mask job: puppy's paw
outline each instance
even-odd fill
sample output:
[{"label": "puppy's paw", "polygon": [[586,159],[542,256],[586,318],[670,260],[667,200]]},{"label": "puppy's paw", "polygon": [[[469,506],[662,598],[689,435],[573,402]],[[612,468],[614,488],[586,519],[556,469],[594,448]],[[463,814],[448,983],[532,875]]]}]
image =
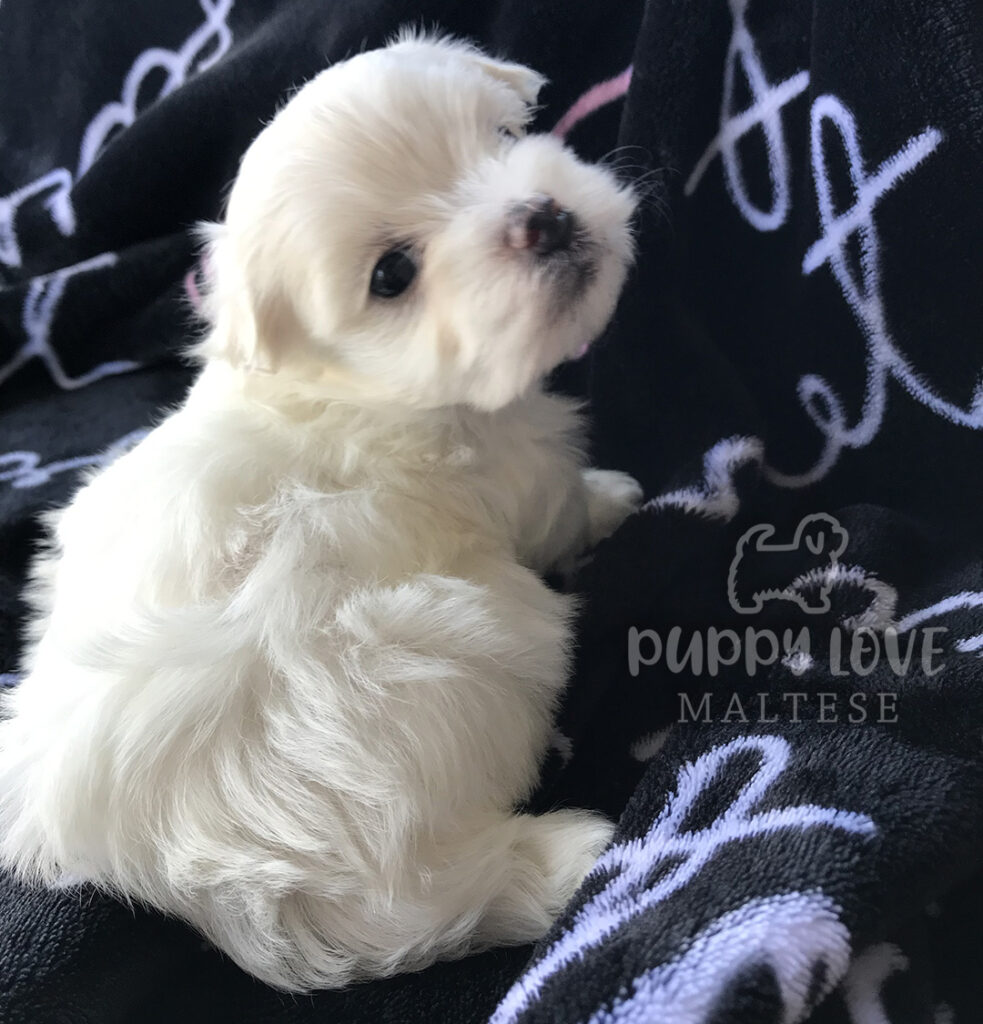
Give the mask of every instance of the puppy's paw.
[{"label": "puppy's paw", "polygon": [[525,840],[525,848],[529,856],[536,861],[542,870],[550,917],[555,917],[571,899],[612,838],[615,826],[607,819],[597,814],[583,810],[564,810],[528,819]]},{"label": "puppy's paw", "polygon": [[513,823],[519,827],[510,850],[511,856],[502,888],[486,910],[483,931],[492,944],[533,942],[542,937],[571,900],[612,838],[615,825],[599,815],[583,810],[562,810],[539,816],[520,815]]},{"label": "puppy's paw", "polygon": [[622,472],[589,468],[582,473],[586,490],[590,545],[594,545],[612,534],[626,518],[639,508],[643,499],[643,490],[634,478]]}]

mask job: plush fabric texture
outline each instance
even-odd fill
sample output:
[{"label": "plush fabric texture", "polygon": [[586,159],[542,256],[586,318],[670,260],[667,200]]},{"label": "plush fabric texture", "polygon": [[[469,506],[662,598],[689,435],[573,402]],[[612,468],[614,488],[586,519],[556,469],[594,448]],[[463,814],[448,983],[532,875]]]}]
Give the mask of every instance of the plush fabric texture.
[{"label": "plush fabric texture", "polygon": [[573,584],[584,597],[577,667],[533,808],[591,806],[620,819],[613,846],[545,941],[345,991],[292,999],[250,980],[183,926],[91,894],[32,892],[0,879],[0,1021],[47,1024],[174,1021],[609,1022],[940,1024],[979,1020],[983,849],[983,526],[983,387],[980,168],[983,163],[983,28],[972,0],[895,0],[881,4],[714,0],[589,3],[532,2],[310,4],[299,0],[176,0],[120,8],[102,0],[39,1],[0,8],[0,681],[16,686],[21,583],[41,511],[71,495],[77,472],[133,442],[190,382],[179,353],[196,334],[193,222],[216,218],[242,149],[299,81],[413,20],[461,34],[549,76],[536,128],[559,128],[583,157],[613,161],[647,194],[639,226],[639,259],[611,329],[589,358],[558,373],[556,386],[591,399],[596,463],[632,472],[651,501],[593,556]]}]

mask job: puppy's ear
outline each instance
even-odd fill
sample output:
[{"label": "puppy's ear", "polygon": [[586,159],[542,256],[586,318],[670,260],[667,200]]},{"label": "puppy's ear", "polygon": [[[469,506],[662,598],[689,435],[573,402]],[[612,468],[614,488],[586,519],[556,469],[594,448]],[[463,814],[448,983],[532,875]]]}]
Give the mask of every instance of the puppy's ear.
[{"label": "puppy's ear", "polygon": [[473,60],[485,73],[511,87],[528,106],[534,104],[540,91],[547,81],[545,77],[523,65],[490,57],[469,42],[450,36],[429,33],[413,26],[404,26],[389,43],[389,48],[406,51],[416,50],[422,53],[430,52],[434,59],[444,59],[451,55]]},{"label": "puppy's ear", "polygon": [[475,58],[482,70],[490,76],[509,85],[527,105],[531,106],[535,103],[540,91],[548,80],[535,71],[521,64],[494,59],[478,54]]},{"label": "puppy's ear", "polygon": [[273,296],[260,293],[248,279],[248,268],[233,250],[233,243],[224,224],[207,223],[198,225],[197,235],[204,244],[202,260],[205,283],[202,293],[202,313],[213,329],[201,347],[202,354],[222,359],[234,366],[261,373],[274,373],[278,366],[281,343],[285,342],[285,325],[280,322],[283,316]]}]

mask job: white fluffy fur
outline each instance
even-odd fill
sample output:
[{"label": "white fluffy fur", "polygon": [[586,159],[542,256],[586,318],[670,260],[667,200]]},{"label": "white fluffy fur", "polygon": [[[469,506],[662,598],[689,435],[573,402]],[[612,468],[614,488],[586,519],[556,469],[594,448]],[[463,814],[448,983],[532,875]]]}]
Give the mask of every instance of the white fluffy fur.
[{"label": "white fluffy fur", "polygon": [[[206,366],[185,403],[132,451],[88,481],[66,510],[53,517],[51,549],[35,566],[33,643],[0,727],[0,861],[33,882],[86,881],[191,921],[250,973],[285,989],[340,986],[495,944],[531,941],[543,933],[608,841],[612,826],[594,813],[567,810],[536,817],[512,811],[534,784],[568,666],[570,602],[544,586],[535,571],[564,562],[616,527],[638,502],[638,485],[620,474],[583,470],[578,417],[570,403],[540,393],[541,376],[596,335],[610,315],[630,257],[631,197],[603,170],[583,165],[551,138],[506,139],[497,128],[520,130],[542,80],[527,68],[496,62],[457,42],[407,37],[328,69],[300,90],[246,152],[223,225],[210,230],[212,331],[201,347]],[[571,295],[532,256],[503,244],[503,221],[509,204],[544,191],[577,214],[596,264],[586,285]],[[373,298],[367,285],[374,262],[393,242],[411,242],[422,260],[417,281],[398,299]]]}]

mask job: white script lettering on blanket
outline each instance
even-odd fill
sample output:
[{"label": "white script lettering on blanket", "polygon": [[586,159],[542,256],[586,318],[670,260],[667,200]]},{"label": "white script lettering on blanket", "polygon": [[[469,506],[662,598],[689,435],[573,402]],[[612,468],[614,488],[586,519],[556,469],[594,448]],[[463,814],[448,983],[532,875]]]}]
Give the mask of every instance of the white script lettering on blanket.
[{"label": "white script lettering on blanket", "polygon": [[123,436],[103,451],[48,463],[42,465],[39,453],[31,451],[12,451],[0,455],[0,483],[7,483],[14,488],[33,488],[48,482],[56,475],[79,469],[104,466],[132,448],[149,433],[149,429],[141,428]]},{"label": "white script lettering on blanket", "polygon": [[[177,51],[154,47],[143,51],[132,65],[124,81],[120,99],[104,105],[87,125],[82,141],[75,175],[67,168],[57,168],[0,199],[0,261],[14,267],[21,265],[22,257],[15,221],[20,206],[31,198],[49,193],[43,202],[55,226],[65,237],[75,234],[76,218],[71,196],[74,184],[92,165],[115,131],[132,125],[138,114],[138,97],[143,83],[156,72],[166,72],[155,98],[159,100],[179,87],[192,73],[211,67],[231,46],[231,34],[225,20],[235,0],[197,0],[206,18]],[[74,378],[67,376],[49,342],[51,329],[68,278],[117,261],[114,253],[104,253],[32,281],[24,306],[23,325],[28,339],[0,369],[0,386],[32,358],[41,357],[58,387],[69,390],[83,387],[101,378],[132,371],[140,365],[130,360],[109,360]]]},{"label": "white script lettering on blanket", "polygon": [[[809,87],[809,73],[803,70],[775,86],[769,83],[753,38],[745,23],[745,14],[750,0],[729,0],[733,26],[725,63],[719,131],[695,166],[684,187],[684,195],[692,195],[715,157],[720,154],[727,190],[744,219],[760,231],[773,231],[785,223],[790,203],[790,190],[788,157],[782,121],[782,108]],[[755,206],[748,193],[738,153],[739,140],[760,126],[766,141],[771,204],[767,210]],[[742,68],[753,102],[748,109],[738,113],[734,111],[734,97],[738,65]]]},{"label": "white script lettering on blanket", "polygon": [[639,1021],[671,1021],[675,1024],[704,1024],[730,983],[738,979],[742,971],[765,965],[775,974],[783,1021],[799,1021],[829,993],[848,969],[850,955],[850,934],[840,920],[840,910],[828,897],[816,892],[791,893],[754,900],[718,918],[697,935],[681,955],[640,975],[632,982],[630,992],[618,995],[609,1005],[588,1017],[588,1024],[632,1024]]},{"label": "white script lettering on blanket", "polygon": [[[842,985],[843,998],[851,1024],[892,1024],[884,1005],[883,990],[886,983],[893,975],[907,971],[910,965],[908,958],[897,946],[889,943],[881,943],[867,948],[855,958]],[[943,1001],[935,1005],[933,1015],[934,1024],[956,1024],[952,1008]]]},{"label": "white script lettering on blanket", "polygon": [[[845,448],[861,448],[871,443],[883,423],[889,379],[893,377],[920,403],[956,425],[983,430],[983,380],[966,409],[936,393],[899,350],[890,330],[881,290],[880,241],[873,215],[878,203],[901,179],[916,169],[944,140],[941,132],[931,126],[911,137],[869,175],[866,171],[855,117],[835,95],[825,94],[814,99],[810,112],[810,156],[822,234],[803,256],[802,271],[807,275],[828,264],[867,343],[866,380],[860,420],[850,426],[841,398],[827,380],[815,374],[803,375],[796,391],[803,408],[822,436],[824,446],[812,467],[793,474],[765,465],[765,474],[780,487],[803,487],[824,478]],[[782,109],[809,87],[809,73],[803,70],[774,86],[769,82],[745,17],[749,0],[728,0],[734,24],[725,64],[719,131],[693,169],[683,191],[691,197],[717,154],[721,157],[725,186],[742,218],[759,231],[773,231],[785,224],[790,204],[790,166],[782,120]],[[749,197],[737,142],[760,126],[766,142],[771,203],[768,208],[756,207]],[[842,212],[835,210],[828,166],[825,126],[832,126],[845,154],[854,195],[853,206]],[[753,98],[749,109],[734,111],[735,80],[740,66]],[[855,235],[860,244],[860,276],[854,276],[847,258],[847,244]]]},{"label": "white script lettering on blanket", "polygon": [[[683,887],[707,865],[723,846],[779,831],[825,827],[865,837],[876,834],[875,822],[865,814],[812,805],[799,805],[751,813],[787,767],[792,747],[779,735],[743,736],[704,754],[694,762],[683,765],[677,774],[676,789],[644,837],[616,844],[601,857],[589,877],[608,879],[605,888],[576,913],[568,929],[510,989],[491,1020],[491,1024],[513,1024],[536,999],[549,979],[599,945],[629,921],[665,900]],[[760,766],[731,803],[711,824],[693,831],[681,831],[681,827],[699,799],[722,777],[731,759],[750,752],[760,756]],[[655,876],[658,880],[650,888],[647,881]]]},{"label": "white script lettering on blanket", "polygon": [[[983,592],[962,591],[945,598],[929,606],[909,613],[896,624],[897,631],[902,634],[924,622],[952,612],[979,608],[983,610]],[[955,649],[963,653],[974,653],[983,658],[983,633],[977,633],[968,637],[962,638],[955,643]]]},{"label": "white script lettering on blanket", "polygon": [[32,358],[41,358],[56,385],[66,390],[74,390],[107,376],[128,372],[138,368],[139,364],[129,360],[109,361],[98,365],[78,377],[71,377],[65,371],[57,354],[50,344],[51,331],[56,313],[69,280],[77,276],[114,265],[118,259],[115,253],[103,253],[72,266],[60,269],[50,274],[34,278],[31,282],[23,310],[22,323],[27,339],[8,362],[0,367],[0,386]]},{"label": "white script lettering on blanket", "polygon": [[[866,380],[860,419],[851,426],[841,399],[828,381],[814,373],[801,377],[796,392],[805,411],[825,439],[822,451],[814,466],[802,473],[788,474],[766,467],[769,478],[780,486],[801,487],[822,479],[837,461],[843,448],[859,448],[870,444],[880,429],[886,408],[888,382],[893,376],[914,399],[952,423],[974,429],[983,429],[983,384],[978,384],[969,408],[964,409],[937,394],[897,348],[889,327],[881,287],[880,242],[874,218],[875,206],[888,191],[933,153],[942,141],[942,134],[932,127],[909,139],[869,175],[865,169],[854,115],[833,95],[821,95],[813,103],[810,116],[811,162],[823,236],[806,251],[801,268],[808,275],[827,263],[864,336],[867,345]],[[852,208],[840,213],[834,209],[826,149],[826,125],[832,126],[844,150],[855,198]],[[852,272],[847,256],[847,243],[854,234],[860,243],[860,280]]]},{"label": "white script lettering on blanket", "polygon": [[76,222],[70,193],[74,183],[73,174],[66,168],[60,167],[47,173],[26,185],[0,198],[0,262],[16,267],[21,265],[21,253],[16,230],[15,218],[19,208],[28,200],[52,190],[43,203],[52,220],[62,235],[67,236],[74,234]]},{"label": "white script lettering on blanket", "polygon": [[891,1024],[883,1004],[882,993],[883,986],[891,975],[909,969],[909,960],[897,947],[888,943],[880,943],[866,949],[855,958],[843,982],[843,996],[851,1024]]},{"label": "white script lettering on blanket", "polygon": [[646,503],[644,509],[675,508],[728,522],[738,513],[740,504],[734,474],[748,464],[760,464],[764,456],[764,446],[757,437],[735,436],[717,442],[704,454],[703,461],[704,478],[701,484],[685,487],[657,496]]},{"label": "white script lettering on blanket", "polygon": [[124,80],[120,99],[107,104],[98,111],[86,128],[81,142],[77,167],[74,174],[67,168],[57,168],[0,199],[0,261],[12,267],[20,266],[22,258],[15,222],[19,207],[29,199],[50,192],[44,203],[56,227],[66,237],[75,233],[76,221],[70,193],[75,183],[92,165],[111,137],[119,129],[131,126],[138,115],[138,96],[145,81],[159,71],[165,72],[154,99],[161,99],[182,85],[192,73],[204,70],[216,63],[231,46],[231,33],[225,21],[235,0],[198,0],[206,21],[194,31],[177,51],[153,47],[142,52],[133,63]]}]

